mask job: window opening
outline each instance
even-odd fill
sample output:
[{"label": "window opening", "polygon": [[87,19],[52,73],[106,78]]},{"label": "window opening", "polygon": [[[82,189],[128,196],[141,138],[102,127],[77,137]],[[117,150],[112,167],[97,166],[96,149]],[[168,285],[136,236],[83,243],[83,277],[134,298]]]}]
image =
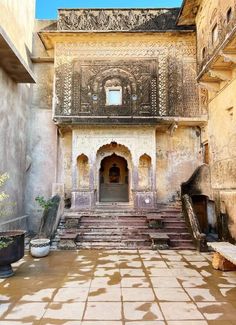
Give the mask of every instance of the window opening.
[{"label": "window opening", "polygon": [[227,12],[227,17],[226,15],[227,23],[229,23],[232,18],[232,8],[230,7]]},{"label": "window opening", "polygon": [[219,25],[215,24],[212,30],[212,44],[215,44],[217,42],[218,38],[218,26]]}]

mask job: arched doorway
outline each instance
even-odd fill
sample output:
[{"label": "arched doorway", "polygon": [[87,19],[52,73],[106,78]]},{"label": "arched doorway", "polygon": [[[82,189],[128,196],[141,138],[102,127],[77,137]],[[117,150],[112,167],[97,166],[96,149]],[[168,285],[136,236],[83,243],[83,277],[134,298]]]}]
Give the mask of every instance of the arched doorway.
[{"label": "arched doorway", "polygon": [[99,179],[100,193],[99,202],[129,202],[129,172],[127,162],[124,158],[114,153],[113,154],[104,158],[101,162],[99,173]]}]

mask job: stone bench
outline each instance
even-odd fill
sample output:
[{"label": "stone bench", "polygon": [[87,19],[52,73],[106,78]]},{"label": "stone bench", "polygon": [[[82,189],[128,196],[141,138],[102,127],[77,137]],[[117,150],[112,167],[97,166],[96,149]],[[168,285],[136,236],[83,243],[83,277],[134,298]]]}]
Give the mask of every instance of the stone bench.
[{"label": "stone bench", "polygon": [[212,248],[215,252],[214,253],[212,263],[213,268],[218,270],[225,271],[232,271],[236,270],[236,246],[227,242],[208,242],[208,246]]},{"label": "stone bench", "polygon": [[155,249],[168,249],[169,247],[170,239],[168,235],[164,233],[152,234],[153,233],[149,234],[150,238],[152,242],[152,248]]},{"label": "stone bench", "polygon": [[153,214],[154,215],[147,215],[148,226],[149,228],[162,229],[164,225],[162,216]]}]

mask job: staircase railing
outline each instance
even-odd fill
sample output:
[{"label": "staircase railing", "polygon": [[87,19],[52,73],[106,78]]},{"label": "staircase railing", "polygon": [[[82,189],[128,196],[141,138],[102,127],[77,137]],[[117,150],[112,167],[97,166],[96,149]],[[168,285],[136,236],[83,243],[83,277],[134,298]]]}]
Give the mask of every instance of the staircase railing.
[{"label": "staircase railing", "polygon": [[198,251],[206,251],[208,250],[207,243],[206,235],[205,234],[201,232],[200,225],[196,215],[193,209],[192,201],[190,196],[186,194],[182,196],[183,208],[183,212],[186,222],[188,226],[196,247]]}]

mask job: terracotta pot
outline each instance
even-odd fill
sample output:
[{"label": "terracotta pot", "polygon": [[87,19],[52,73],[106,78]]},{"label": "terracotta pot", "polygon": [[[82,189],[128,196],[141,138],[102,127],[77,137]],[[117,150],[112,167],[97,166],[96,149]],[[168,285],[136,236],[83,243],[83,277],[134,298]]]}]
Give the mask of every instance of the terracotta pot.
[{"label": "terracotta pot", "polygon": [[4,278],[12,276],[14,273],[12,269],[11,264],[21,259],[24,255],[24,244],[25,232],[21,230],[14,230],[10,231],[0,232],[0,237],[12,240],[7,247],[1,248],[0,249],[0,278]]},{"label": "terracotta pot", "polygon": [[38,239],[32,239],[30,242],[30,252],[33,257],[44,257],[48,255],[50,250],[50,239],[45,238],[42,238]]}]

